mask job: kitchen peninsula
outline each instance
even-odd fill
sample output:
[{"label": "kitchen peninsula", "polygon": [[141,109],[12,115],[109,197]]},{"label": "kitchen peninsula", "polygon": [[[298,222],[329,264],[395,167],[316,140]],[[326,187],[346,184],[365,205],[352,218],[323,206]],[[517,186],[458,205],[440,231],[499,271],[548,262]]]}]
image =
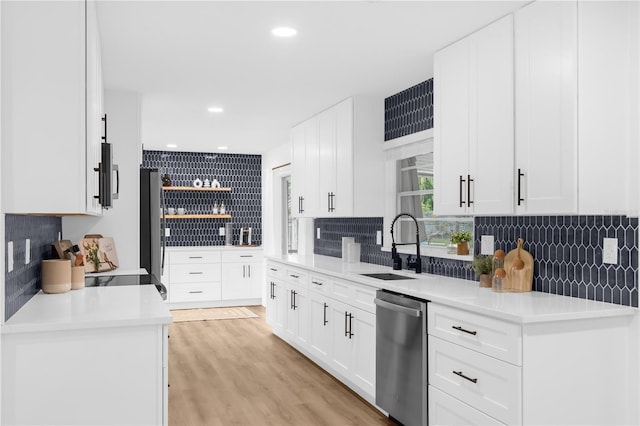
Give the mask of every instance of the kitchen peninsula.
[{"label": "kitchen peninsula", "polygon": [[172,322],[171,314],[154,285],[139,286],[90,287],[61,294],[46,294],[39,292],[2,326],[2,424],[94,424],[98,418],[102,424],[167,424],[167,368],[168,324]]}]

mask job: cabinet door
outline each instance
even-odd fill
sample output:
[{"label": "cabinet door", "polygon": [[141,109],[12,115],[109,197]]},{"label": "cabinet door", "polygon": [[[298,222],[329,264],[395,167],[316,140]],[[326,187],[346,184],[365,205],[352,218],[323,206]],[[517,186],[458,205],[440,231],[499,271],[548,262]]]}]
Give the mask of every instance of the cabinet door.
[{"label": "cabinet door", "polygon": [[333,107],[317,115],[318,129],[318,149],[319,195],[318,216],[333,216],[335,213],[331,206],[333,201],[331,196],[333,193],[335,199],[336,185],[336,169],[337,165],[336,158],[336,145],[337,141],[336,134],[336,113]]},{"label": "cabinet door", "polygon": [[311,292],[309,294],[310,313],[309,324],[309,349],[312,354],[328,364],[331,345],[331,300],[317,293]]},{"label": "cabinet door", "polygon": [[516,174],[519,170],[522,175],[516,178],[516,208],[518,213],[529,214],[566,214],[575,213],[577,209],[577,80],[577,21],[576,2],[535,2],[515,12],[515,94]]},{"label": "cabinet door", "polygon": [[376,319],[374,314],[355,308],[350,308],[350,324],[352,348],[352,373],[351,378],[354,383],[365,391],[371,396],[375,396],[376,359],[375,361],[376,345]]},{"label": "cabinet door", "polygon": [[467,183],[471,188],[472,208],[468,211],[477,214],[506,214],[513,213],[513,171],[514,129],[513,107],[514,103],[513,86],[514,73],[513,56],[513,17],[509,15],[471,35],[469,41],[470,84],[469,115],[469,174],[473,181]]},{"label": "cabinet door", "polygon": [[[637,175],[638,143],[632,143],[635,122],[637,136],[638,110],[638,98],[632,94],[638,93],[638,16],[638,2],[581,2],[578,6],[578,69],[579,77],[578,88],[579,116],[578,123],[579,145],[579,214],[637,214]],[[636,35],[633,37],[634,19]]]},{"label": "cabinet door", "polygon": [[352,356],[351,341],[348,337],[348,314],[346,305],[338,302],[333,302],[330,309],[332,321],[331,328],[332,349],[330,366],[336,371],[345,377],[349,377],[351,369],[350,365]]},{"label": "cabinet door", "polygon": [[468,174],[469,112],[470,93],[469,88],[469,39],[463,39],[436,53],[434,59],[434,178],[435,182],[434,197],[434,213],[439,214],[459,214],[466,213],[468,196],[467,187]]},{"label": "cabinet door", "polygon": [[[354,98],[349,98],[334,107],[335,111],[335,127],[336,131],[335,158],[336,162],[334,167],[336,178],[336,184],[333,193],[331,204],[334,216],[338,217],[353,216],[355,207],[354,203],[355,197],[354,188],[356,184],[355,171],[355,166],[356,162],[354,156],[355,149],[354,120]],[[371,184],[371,180],[361,179],[359,187],[367,188]],[[364,167],[371,167],[371,161]],[[371,144],[373,150],[376,145]]]},{"label": "cabinet door", "polygon": [[246,264],[245,291],[245,298],[251,299],[260,298],[262,297],[262,287],[261,285],[263,281],[262,264],[261,262],[250,262]]},{"label": "cabinet door", "polygon": [[247,298],[247,264],[243,263],[226,263],[222,269],[222,300],[234,300]]},{"label": "cabinet door", "polygon": [[314,117],[300,124],[292,129],[291,139],[292,147],[292,198],[293,202],[292,215],[295,217],[312,217],[318,212],[319,181],[318,170],[318,129],[317,118]]},{"label": "cabinet door", "polygon": [[281,333],[284,329],[287,305],[286,304],[286,291],[280,281],[273,277],[269,277],[267,281],[267,301],[266,305],[267,323],[270,324],[275,333]]},{"label": "cabinet door", "polygon": [[303,198],[306,194],[306,127],[303,123],[291,129],[292,171],[291,185],[292,195],[292,200],[291,213],[293,217],[303,217]]}]

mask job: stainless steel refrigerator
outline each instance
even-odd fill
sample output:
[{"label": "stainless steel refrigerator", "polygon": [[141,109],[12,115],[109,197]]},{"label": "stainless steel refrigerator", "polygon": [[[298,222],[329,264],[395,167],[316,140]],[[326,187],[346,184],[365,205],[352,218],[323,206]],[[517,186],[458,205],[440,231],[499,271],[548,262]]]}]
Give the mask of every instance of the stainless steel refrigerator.
[{"label": "stainless steel refrigerator", "polygon": [[140,267],[145,269],[160,281],[163,273],[166,244],[165,232],[166,222],[164,196],[162,189],[161,176],[157,169],[140,169]]}]

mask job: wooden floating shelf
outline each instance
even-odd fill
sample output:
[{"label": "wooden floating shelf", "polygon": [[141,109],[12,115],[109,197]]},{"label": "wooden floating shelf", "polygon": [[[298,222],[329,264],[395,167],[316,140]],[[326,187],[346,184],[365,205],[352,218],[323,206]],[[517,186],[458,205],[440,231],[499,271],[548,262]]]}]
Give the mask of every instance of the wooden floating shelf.
[{"label": "wooden floating shelf", "polygon": [[168,219],[230,219],[232,215],[228,214],[187,214],[179,215],[166,215],[165,217]]},{"label": "wooden floating shelf", "polygon": [[230,187],[219,188],[203,187],[183,187],[169,186],[165,186],[162,190],[169,191],[204,191],[223,192],[227,192],[232,191]]}]

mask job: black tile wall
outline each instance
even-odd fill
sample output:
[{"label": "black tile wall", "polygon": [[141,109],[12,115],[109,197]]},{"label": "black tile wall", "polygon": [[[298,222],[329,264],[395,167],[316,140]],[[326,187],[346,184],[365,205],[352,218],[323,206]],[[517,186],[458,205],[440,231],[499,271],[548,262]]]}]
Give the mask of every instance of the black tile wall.
[{"label": "black tile wall", "polygon": [[[543,292],[638,307],[638,219],[624,216],[506,216],[502,217],[475,217],[474,245],[479,252],[481,235],[494,235],[495,247],[508,251],[515,248],[517,239],[521,237],[525,240],[523,248],[531,253],[534,259],[534,277],[533,290]],[[315,219],[315,227],[321,228],[321,239],[315,239],[314,253],[341,258],[341,237],[354,237],[356,242],[361,243],[361,262],[392,266],[390,253],[382,251],[375,243],[376,231],[383,229],[383,218],[338,218],[334,219]],[[423,256],[423,272],[475,281],[475,274],[468,262]],[[602,263],[602,241],[605,237],[618,239],[618,264],[610,265]],[[407,267],[406,256],[403,256],[403,268]]]},{"label": "black tile wall", "polygon": [[385,141],[390,140],[434,127],[433,126],[433,78],[432,78],[391,96],[385,99]]},{"label": "black tile wall", "polygon": [[[507,252],[515,247],[515,243],[521,236],[525,241],[523,248],[530,252],[534,259],[534,278],[533,289],[536,291],[638,307],[638,219],[624,216],[515,216],[511,217],[475,217],[475,246],[479,248],[481,235],[491,235],[495,237],[496,249],[501,248]],[[618,264],[611,265],[603,263],[602,246],[604,237],[618,239]]]},{"label": "black tile wall", "polygon": [[[227,213],[231,215],[234,229],[233,236],[233,243],[238,244],[238,231],[240,227],[252,227],[252,243],[260,245],[262,240],[261,201],[262,168],[260,155],[205,153],[144,150],[142,168],[157,168],[162,174],[167,173],[171,180],[172,186],[192,186],[195,179],[217,179],[223,187],[232,187],[231,192],[165,191],[166,203],[167,207],[184,207],[188,213],[211,213],[215,202],[219,204],[224,202]],[[230,219],[168,219],[170,235],[167,239],[167,246],[205,246],[225,244],[225,236],[219,236],[218,230]]]},{"label": "black tile wall", "polygon": [[[13,241],[14,267],[13,272],[5,272],[5,322],[41,289],[41,260],[51,258],[51,245],[62,233],[62,222],[60,217],[29,216],[17,215],[5,215],[5,248],[8,241]],[[30,239],[31,249],[31,262],[25,266],[24,262],[26,246],[25,241],[28,237]],[[7,265],[7,253],[5,253],[5,265]]]}]

